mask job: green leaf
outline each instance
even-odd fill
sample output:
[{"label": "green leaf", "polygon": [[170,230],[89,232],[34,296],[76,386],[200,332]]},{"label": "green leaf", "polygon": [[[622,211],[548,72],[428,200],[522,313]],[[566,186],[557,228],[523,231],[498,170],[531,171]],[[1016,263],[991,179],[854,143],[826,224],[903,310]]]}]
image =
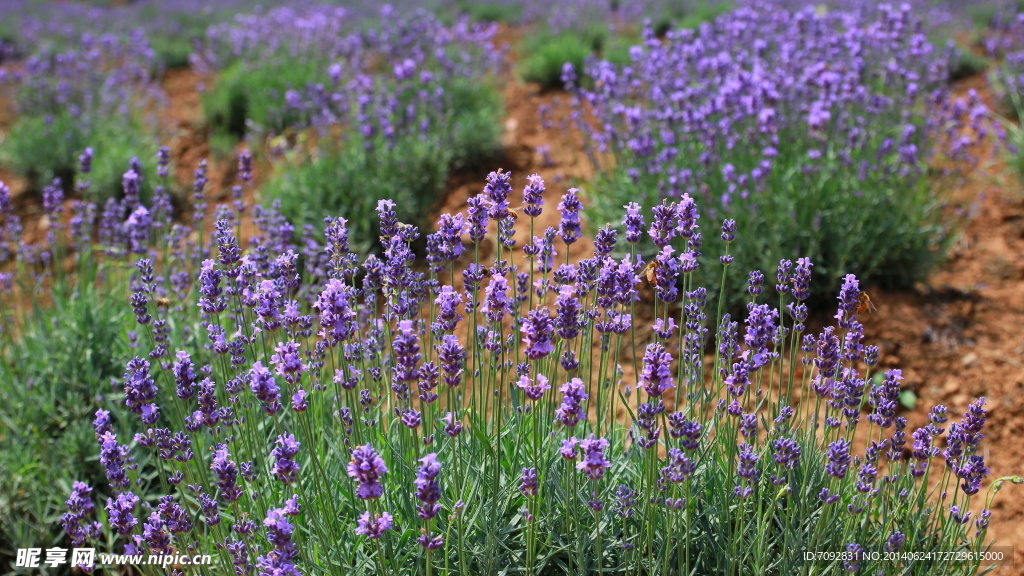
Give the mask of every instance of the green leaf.
[{"label": "green leaf", "polygon": [[909,390],[903,390],[900,394],[899,399],[900,403],[905,407],[911,410],[915,409],[917,402],[917,396],[913,391]]}]

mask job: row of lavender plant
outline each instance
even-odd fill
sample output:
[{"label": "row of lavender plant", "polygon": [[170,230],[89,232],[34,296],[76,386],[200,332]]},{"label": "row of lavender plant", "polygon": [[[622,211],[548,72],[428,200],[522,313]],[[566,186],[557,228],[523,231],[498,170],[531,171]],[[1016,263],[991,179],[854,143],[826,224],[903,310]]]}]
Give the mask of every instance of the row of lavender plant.
[{"label": "row of lavender plant", "polygon": [[119,192],[120,177],[131,154],[141,154],[151,171],[155,162],[157,123],[155,112],[163,101],[163,94],[150,75],[153,55],[149,43],[140,31],[126,35],[83,33],[66,45],[55,46],[43,45],[23,59],[0,68],[0,87],[10,87],[16,121],[0,146],[0,161],[27,180],[37,191],[57,177],[68,183],[74,177],[76,158],[91,143],[99,153],[99,163],[93,170],[94,185],[88,191],[89,200],[100,200]]},{"label": "row of lavender plant", "polygon": [[[428,238],[426,263],[418,264],[410,246],[421,231],[396,220],[391,201],[377,205],[385,254],[360,259],[350,251],[345,219],[329,219],[323,245],[310,236],[295,246],[291,226],[271,209],[253,208],[254,234],[238,237],[242,202],[216,207],[212,235],[158,215],[139,200],[130,170],[124,200],[108,203],[97,223],[95,206],[79,203],[65,216],[61,187],[48,189],[46,210],[58,225],[46,243],[11,251],[50,257],[17,260],[12,304],[63,285],[62,253],[77,252],[79,267],[134,309],[136,357],[125,366],[122,406],[95,414],[96,449],[107,476],[75,485],[62,523],[75,547],[91,542],[133,551],[211,553],[220,563],[202,573],[498,573],[513,567],[527,572],[706,573],[933,572],[935,565],[918,560],[874,562],[866,551],[984,550],[991,496],[980,513],[971,512],[988,471],[979,447],[985,419],[983,398],[947,429],[947,408],[933,407],[929,424],[910,433],[898,409],[900,370],[873,377],[879,349],[863,343],[858,279],[845,277],[835,324],[811,335],[805,325],[813,261],[780,261],[774,283],[757,270],[749,274],[747,318],[720,317],[722,297],[693,284],[705,233],[719,235],[729,248],[743,242],[730,219],[703,231],[694,199],[656,205],[649,223],[630,205],[620,227],[606,226],[595,238],[593,255],[573,263],[566,254],[581,239],[582,206],[575,188],[561,197],[558,228],[533,229],[544,207],[544,182],[534,174],[523,191],[520,218],[513,218],[510,174],[496,171],[465,213],[443,215]],[[803,550],[846,551],[846,558],[815,564],[802,561]],[[634,248],[646,238],[663,249],[649,268]],[[146,430],[130,439],[120,429],[126,412]],[[206,172],[201,166],[195,178],[195,202],[205,203]],[[4,314],[13,331],[39,307]],[[974,574],[977,562],[941,566],[943,573]],[[637,299],[644,281],[656,295],[652,311]],[[247,153],[238,166],[243,186],[252,176]],[[733,261],[727,250],[717,263],[725,275]],[[494,246],[493,260],[479,258],[484,243]],[[199,205],[195,227],[203,226],[205,206]],[[5,222],[18,222],[4,201]],[[96,503],[93,490],[111,494]]]},{"label": "row of lavender plant", "polygon": [[[464,17],[449,25],[423,10],[404,15],[389,7],[382,8],[380,26],[343,34],[351,24],[346,11],[321,4],[297,8],[279,8],[264,14],[247,16],[209,30],[201,64],[226,70],[208,96],[208,110],[224,110],[227,117],[234,113],[230,103],[236,98],[245,100],[245,118],[233,118],[228,124],[246,124],[246,138],[260,146],[268,145],[278,175],[263,189],[267,197],[280,199],[282,212],[297,225],[322,226],[324,216],[343,216],[359,228],[358,251],[364,251],[373,241],[371,221],[375,202],[388,196],[397,202],[400,217],[425,226],[424,214],[432,208],[450,171],[498,154],[503,103],[492,82],[504,53],[494,45],[495,24],[472,24]],[[290,129],[301,131],[297,139],[270,138]]]},{"label": "row of lavender plant", "polygon": [[817,12],[809,7],[791,11],[776,6],[740,8],[694,30],[675,30],[662,42],[646,28],[643,44],[631,48],[631,63],[620,66],[592,59],[584,70],[593,83],[578,81],[579,70],[565,68],[563,78],[578,96],[573,118],[588,142],[587,155],[600,174],[593,199],[601,221],[612,218],[625,202],[636,199],[649,205],[687,193],[701,200],[710,215],[735,218],[741,231],[757,239],[735,256],[747,267],[767,267],[793,246],[815,259],[820,273],[816,287],[832,292],[850,270],[869,280],[906,285],[925,274],[950,238],[950,226],[941,219],[943,199],[927,177],[929,165],[939,157],[948,159],[945,169],[971,159],[970,150],[985,135],[985,109],[972,91],[968,101],[952,101],[945,88],[946,62],[927,41],[925,25],[913,16],[907,4],[897,8],[882,4],[871,10]]},{"label": "row of lavender plant", "polygon": [[300,83],[275,96],[279,109],[299,112],[299,120],[292,127],[326,127],[339,124],[357,126],[364,137],[379,133],[395,138],[406,131],[424,130],[423,110],[437,109],[445,85],[455,77],[478,80],[499,65],[501,53],[490,44],[496,29],[493,25],[474,25],[464,18],[448,27],[430,13],[423,11],[402,15],[389,6],[382,8],[379,27],[345,33],[353,25],[347,10],[327,5],[312,5],[298,9],[287,7],[276,8],[264,14],[239,15],[234,21],[210,27],[202,52],[196,55],[196,64],[202,69],[222,69],[235,61],[262,67],[280,64],[295,67],[297,62],[308,60],[317,63],[318,69]]},{"label": "row of lavender plant", "polygon": [[1018,13],[1013,10],[1006,10],[995,17],[989,33],[984,42],[985,51],[990,57],[999,61],[999,65],[994,67],[988,78],[998,102],[1000,115],[994,115],[999,123],[997,128],[999,137],[1009,154],[1010,164],[1019,175],[1024,175],[1024,133],[1019,124],[1020,118],[1024,117],[1024,42],[1021,35],[1024,30],[1024,12]]}]

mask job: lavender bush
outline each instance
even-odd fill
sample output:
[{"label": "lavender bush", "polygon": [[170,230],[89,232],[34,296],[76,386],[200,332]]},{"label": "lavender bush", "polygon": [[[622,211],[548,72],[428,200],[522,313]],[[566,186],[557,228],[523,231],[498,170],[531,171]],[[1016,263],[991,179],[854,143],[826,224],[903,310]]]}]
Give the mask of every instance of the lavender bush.
[{"label": "lavender bush", "polygon": [[[297,14],[289,8],[272,11],[265,16],[240,19],[234,26],[211,31],[208,61],[224,61],[225,54],[242,55],[226,77],[228,93],[216,90],[209,97],[227,99],[226,125],[269,136],[288,128],[303,130],[291,146],[283,136],[268,141],[276,172],[263,191],[267,198],[279,200],[281,212],[297,226],[310,225],[322,229],[325,215],[348,218],[357,234],[356,247],[363,252],[376,242],[369,226],[377,200],[394,199],[400,218],[422,226],[452,170],[479,165],[499,153],[503,103],[493,79],[503,54],[492,45],[495,25],[473,25],[464,18],[449,27],[423,11],[403,17],[385,8],[380,27],[340,36],[336,33],[345,26],[344,12],[322,7]],[[236,90],[249,95],[239,102],[230,90]],[[212,41],[216,38],[231,38],[232,42]]]},{"label": "lavender bush", "polygon": [[[542,179],[531,175],[516,223],[510,174],[498,171],[464,214],[444,214],[427,238],[427,261],[420,265],[409,248],[422,232],[399,221],[389,201],[377,205],[384,255],[359,258],[351,252],[346,220],[330,219],[323,244],[310,237],[294,245],[290,226],[274,211],[254,207],[255,233],[242,240],[237,227],[242,204],[219,206],[211,223],[173,224],[132,197],[108,206],[99,222],[79,205],[67,227],[42,245],[18,247],[4,302],[24,302],[27,290],[60,289],[69,281],[60,267],[24,255],[63,252],[79,255],[75,274],[121,299],[128,321],[118,324],[132,350],[117,384],[124,390],[117,403],[95,413],[93,446],[107,477],[74,484],[61,523],[72,543],[133,551],[209,553],[218,558],[214,573],[496,573],[510,568],[528,572],[791,573],[841,572],[934,574],[935,566],[918,561],[872,562],[873,551],[983,550],[992,497],[1004,480],[992,483],[980,513],[978,495],[988,471],[979,446],[985,421],[984,399],[977,400],[957,424],[937,405],[927,425],[912,432],[897,411],[901,371],[875,376],[878,348],[863,343],[857,277],[844,277],[835,324],[811,335],[804,324],[814,262],[785,262],[774,291],[751,273],[746,319],[707,319],[722,297],[696,285],[701,215],[689,195],[659,207],[649,227],[632,206],[620,226],[599,233],[593,255],[573,263],[562,255],[581,237],[582,205],[574,189],[561,198],[559,227],[517,238],[544,209]],[[17,306],[5,313],[4,393],[25,387],[10,356],[19,329],[45,311]],[[652,325],[641,321],[637,292],[645,281],[657,292]],[[646,238],[665,247],[651,270],[633,251]],[[846,550],[846,559],[814,564],[802,561],[802,550]],[[728,219],[712,228],[730,247],[745,241]],[[942,566],[945,574],[974,574],[974,563]],[[493,242],[493,259],[479,258],[484,242]],[[204,177],[195,183],[201,201]]]},{"label": "lavender bush", "polygon": [[[85,32],[71,48],[54,49],[45,46],[10,69],[0,68],[0,84],[12,84],[16,90],[15,103],[17,120],[0,146],[0,159],[15,172],[24,176],[37,191],[59,178],[70,192],[79,156],[91,146],[99,159],[90,171],[92,185],[80,191],[90,201],[101,201],[110,196],[123,193],[122,178],[125,164],[133,157],[144,159],[146,176],[154,177],[157,127],[153,113],[160,104],[162,95],[150,77],[151,53],[145,38],[139,34],[123,37],[112,35],[94,36]],[[147,181],[141,188],[147,198],[152,189]]]},{"label": "lavender bush", "polygon": [[[591,186],[599,223],[615,218],[622,205],[633,200],[652,207],[688,194],[702,202],[711,217],[734,219],[747,244],[731,253],[744,268],[767,270],[794,248],[815,260],[818,295],[834,291],[850,270],[866,281],[902,286],[921,278],[939,257],[952,235],[942,217],[943,195],[934,191],[928,163],[939,154],[954,161],[969,159],[969,149],[983,134],[984,108],[973,94],[968,102],[951,101],[944,89],[945,62],[926,41],[924,25],[912,17],[907,6],[897,9],[882,5],[866,14],[837,11],[820,14],[809,8],[798,10],[741,8],[695,30],[672,31],[662,43],[646,28],[643,44],[632,48],[632,63],[620,67],[606,61],[592,61],[584,68],[594,87],[577,86],[579,71],[567,67],[562,78],[577,92],[576,124],[589,141],[588,156],[600,174]],[[703,239],[717,254],[726,248],[715,235]],[[701,279],[714,286],[718,279],[706,276]],[[977,130],[964,136],[967,125]]]},{"label": "lavender bush", "polygon": [[1006,116],[996,115],[995,117],[999,124],[999,136],[1009,155],[1011,165],[1019,176],[1024,176],[1024,132],[1019,125],[1019,119],[1024,117],[1024,42],[1021,38],[1021,34],[1024,30],[1024,12],[1005,11],[993,20],[993,29],[991,34],[986,40],[985,49],[990,56],[1001,61],[999,66],[995,67],[988,77],[1002,108],[1000,112]]}]

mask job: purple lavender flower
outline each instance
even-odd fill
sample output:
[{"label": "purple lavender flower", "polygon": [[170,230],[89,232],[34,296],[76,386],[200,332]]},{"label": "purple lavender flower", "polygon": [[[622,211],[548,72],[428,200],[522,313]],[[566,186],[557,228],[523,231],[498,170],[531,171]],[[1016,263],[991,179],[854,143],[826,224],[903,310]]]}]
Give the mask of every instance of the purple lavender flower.
[{"label": "purple lavender flower", "polygon": [[508,308],[508,282],[503,276],[493,277],[485,290],[485,300],[481,310],[486,316],[489,322],[496,323],[501,322]]},{"label": "purple lavender flower", "polygon": [[811,277],[811,268],[813,265],[809,258],[801,258],[797,260],[795,272],[792,278],[792,295],[799,301],[805,301],[809,296],[809,292]]},{"label": "purple lavender flower", "polygon": [[571,90],[578,79],[574,65],[570,62],[565,62],[562,67],[560,78],[567,90]]},{"label": "purple lavender flower", "polygon": [[171,553],[171,540],[164,521],[155,510],[143,526],[143,537],[153,555],[162,555]]},{"label": "purple lavender flower", "polygon": [[398,388],[394,389],[401,394],[414,382],[419,378],[419,363],[422,358],[419,345],[418,334],[411,320],[403,320],[399,322],[397,333],[394,337],[393,346],[395,362],[394,379]]},{"label": "purple lavender flower", "polygon": [[563,400],[560,406],[556,411],[556,421],[569,428],[575,427],[576,425],[584,416],[583,408],[582,404],[588,397],[585,386],[582,380],[578,378],[574,378],[569,382],[562,385],[559,390],[563,393]]},{"label": "purple lavender flower", "polygon": [[457,324],[463,317],[457,311],[458,306],[462,303],[462,296],[452,286],[444,285],[435,301],[438,311],[437,316],[434,321],[432,328],[435,334],[439,334],[443,333],[450,334],[454,331]]},{"label": "purple lavender flower", "polygon": [[293,341],[285,343],[280,343],[274,348],[275,354],[272,355],[271,360],[275,367],[275,372],[284,378],[287,383],[291,385],[298,385],[306,368],[301,359],[298,347],[298,343]]},{"label": "purple lavender flower", "polygon": [[979,537],[984,531],[988,528],[991,516],[991,510],[987,509],[982,509],[977,520],[975,522],[976,530],[974,534],[975,538]]},{"label": "purple lavender flower", "polygon": [[418,508],[419,518],[430,519],[436,516],[440,511],[441,507],[438,503],[441,497],[441,492],[438,478],[442,464],[438,461],[435,453],[431,453],[418,460],[421,464],[415,481],[416,491],[416,498],[422,503]]},{"label": "purple lavender flower", "polygon": [[378,201],[376,209],[380,222],[380,236],[387,239],[394,237],[398,232],[398,221],[396,212],[394,210],[395,204],[392,200],[383,199]]},{"label": "purple lavender flower", "polygon": [[610,223],[598,230],[595,237],[595,256],[601,258],[609,256],[615,248],[618,231],[613,228]]},{"label": "purple lavender flower", "polygon": [[562,444],[559,450],[560,455],[567,460],[572,460],[576,458],[579,441],[576,437],[571,437],[562,441]]},{"label": "purple lavender flower", "polygon": [[91,496],[92,489],[83,482],[77,481],[73,483],[71,495],[66,502],[69,511],[61,516],[62,526],[71,539],[73,546],[78,547],[83,546],[88,535],[84,526],[84,517],[95,509]]},{"label": "purple lavender flower", "polygon": [[850,453],[851,443],[842,438],[829,444],[827,456],[826,472],[833,477],[841,479],[845,478],[850,462]]},{"label": "purple lavender flower", "polygon": [[884,546],[884,550],[887,552],[897,552],[901,550],[906,540],[906,535],[898,531],[894,531],[888,538]]},{"label": "purple lavender flower", "polygon": [[756,414],[745,414],[740,416],[740,431],[743,437],[750,439],[756,436],[758,427],[757,418]]},{"label": "purple lavender flower", "polygon": [[792,268],[793,264],[791,260],[785,259],[779,261],[779,263],[777,270],[777,278],[776,291],[781,294],[787,294],[790,290],[789,284],[793,277]]},{"label": "purple lavender flower", "polygon": [[564,285],[559,288],[559,293],[556,299],[556,315],[554,325],[560,338],[570,340],[579,335],[581,324],[579,317],[582,311],[582,306],[577,295],[577,288],[572,285]]},{"label": "purple lavender flower", "polygon": [[417,428],[421,424],[422,418],[421,414],[418,410],[411,409],[400,412],[400,420],[403,425],[411,429]]},{"label": "purple lavender flower", "polygon": [[652,224],[648,232],[655,245],[660,249],[667,247],[675,236],[678,223],[678,207],[676,203],[669,203],[664,199],[661,204],[656,206],[652,210]]},{"label": "purple lavender flower", "polygon": [[132,211],[139,206],[139,200],[141,177],[135,169],[131,168],[122,175],[122,187],[124,194],[125,205]]},{"label": "purple lavender flower", "polygon": [[208,259],[203,261],[199,277],[199,291],[201,295],[198,305],[203,312],[207,314],[217,314],[224,311],[227,307],[227,301],[221,297],[223,290],[220,286],[222,276],[222,272],[215,268],[215,264],[213,260]]},{"label": "purple lavender flower", "polygon": [[966,524],[969,520],[972,513],[970,510],[962,510],[958,505],[952,505],[950,508],[950,515],[953,520],[959,524]]},{"label": "purple lavender flower", "polygon": [[749,272],[748,285],[748,292],[751,296],[755,297],[761,294],[765,278],[763,274],[759,271],[756,270]]},{"label": "purple lavender flower", "polygon": [[445,416],[441,420],[445,422],[444,431],[446,435],[453,438],[459,435],[462,430],[462,423],[456,419],[456,412],[447,412]]},{"label": "purple lavender flower", "polygon": [[535,360],[543,358],[555,350],[551,340],[554,330],[549,310],[546,306],[530,311],[524,322],[521,330],[523,343],[526,347],[524,354],[528,359]]},{"label": "purple lavender flower", "polygon": [[199,495],[200,509],[204,517],[204,521],[206,525],[211,527],[219,524],[221,519],[217,501],[204,492]]},{"label": "purple lavender flower", "polygon": [[204,425],[209,428],[216,426],[219,421],[219,414],[217,407],[216,386],[210,378],[206,378],[197,385],[199,410],[194,413],[193,416],[197,423]]},{"label": "purple lavender flower", "polygon": [[259,574],[264,575],[301,576],[295,564],[299,555],[297,547],[291,539],[295,528],[288,520],[287,516],[296,516],[299,512],[296,495],[286,503],[285,507],[268,510],[263,523],[267,533],[267,539],[274,547],[265,554],[258,557],[256,564]]},{"label": "purple lavender flower", "polygon": [[671,448],[668,453],[668,465],[660,469],[664,478],[671,482],[676,483],[682,482],[691,477],[696,470],[696,463],[687,456],[684,451],[677,448]]},{"label": "purple lavender flower", "polygon": [[190,513],[183,508],[178,504],[174,502],[173,496],[167,495],[161,497],[158,509],[160,515],[166,523],[168,530],[173,534],[181,534],[189,532],[193,527],[192,519]]},{"label": "purple lavender flower", "polygon": [[577,241],[581,234],[581,228],[579,212],[582,208],[582,204],[579,199],[577,194],[579,190],[571,187],[563,197],[557,208],[561,213],[561,219],[559,231],[564,243],[568,245]]},{"label": "purple lavender flower", "polygon": [[357,332],[358,328],[355,320],[356,314],[352,307],[355,297],[350,287],[336,278],[328,280],[326,286],[312,306],[318,310],[320,315],[320,325],[323,329],[318,333],[326,342],[328,346],[332,347],[351,338]]},{"label": "purple lavender flower", "polygon": [[496,222],[500,222],[508,218],[508,197],[512,190],[510,183],[511,173],[499,171],[489,173],[487,177],[487,183],[484,188],[483,192],[490,201],[489,217]]},{"label": "purple lavender flower", "polygon": [[269,369],[266,368],[258,361],[254,363],[250,373],[250,388],[255,396],[262,403],[264,411],[271,415],[276,413],[281,409],[280,401],[280,391],[278,387],[275,383],[274,378]]},{"label": "purple lavender flower", "polygon": [[934,439],[933,431],[929,425],[918,429],[913,432],[912,437],[914,440],[912,456],[918,460],[926,461],[939,454],[939,449],[931,445]]},{"label": "purple lavender flower", "polygon": [[702,434],[702,427],[700,423],[694,420],[685,419],[683,412],[677,412],[669,415],[668,419],[670,428],[669,433],[672,438],[681,439],[681,444],[684,449],[688,451],[696,450],[699,446],[699,441]]},{"label": "purple lavender flower", "polygon": [[135,356],[127,365],[124,377],[125,403],[131,412],[141,415],[144,423],[149,424],[155,423],[159,415],[159,408],[151,402],[156,399],[158,390],[149,374],[150,363]]},{"label": "purple lavender flower", "polygon": [[282,434],[277,437],[275,442],[278,446],[271,451],[271,456],[274,460],[274,464],[271,471],[283,484],[289,484],[295,481],[300,466],[295,460],[295,456],[298,454],[300,443],[296,441],[294,435],[290,434]]},{"label": "purple lavender flower", "polygon": [[438,236],[440,240],[440,254],[442,258],[450,262],[457,260],[465,250],[461,237],[466,227],[465,217],[461,214],[451,215],[446,213],[441,215],[438,225]]},{"label": "purple lavender flower", "polygon": [[641,240],[645,223],[641,212],[641,206],[636,203],[630,203],[624,206],[626,213],[622,223],[626,230],[625,240],[631,244],[636,244]]},{"label": "purple lavender flower", "polygon": [[740,445],[739,457],[739,462],[737,468],[737,475],[751,484],[757,481],[760,475],[760,470],[756,468],[759,458],[759,456],[756,451],[751,445],[745,443]]},{"label": "purple lavender flower", "polygon": [[[253,566],[249,561],[248,549],[245,541],[232,538],[225,543],[225,546],[231,556],[235,576],[246,576],[251,573]],[[255,531],[255,524],[249,521],[253,528]]]},{"label": "purple lavender flower", "polygon": [[860,291],[859,282],[854,274],[845,275],[838,299],[839,301],[839,311],[837,312],[836,319],[841,321],[840,327],[847,328],[844,324],[849,318],[855,314],[860,305]]},{"label": "purple lavender flower", "polygon": [[180,351],[176,353],[176,360],[173,365],[172,370],[175,379],[176,387],[176,394],[179,399],[188,400],[193,396],[195,383],[197,378],[194,370],[194,366],[188,353],[184,351]]},{"label": "purple lavender flower", "polygon": [[217,483],[220,490],[220,495],[223,500],[229,502],[233,502],[239,499],[242,495],[242,491],[237,482],[237,467],[234,461],[230,460],[230,455],[228,448],[225,444],[218,444],[215,451],[213,460],[210,469],[214,472],[217,477]]},{"label": "purple lavender flower", "polygon": [[364,535],[370,539],[378,539],[387,531],[392,529],[393,525],[393,516],[386,511],[371,516],[371,512],[367,511],[360,515],[355,532],[358,535]]},{"label": "purple lavender flower", "polygon": [[630,489],[626,484],[621,484],[616,492],[616,512],[619,518],[626,519],[632,517],[636,501],[637,491]]},{"label": "purple lavender flower", "polygon": [[479,243],[486,237],[489,208],[489,202],[486,196],[481,194],[472,197],[467,200],[468,208],[467,212],[468,216],[467,218],[469,227],[468,231],[471,242]]},{"label": "purple lavender flower", "polygon": [[676,210],[676,214],[678,221],[676,232],[679,236],[688,240],[694,239],[699,234],[696,230],[700,227],[695,224],[700,217],[697,211],[696,202],[691,198],[689,194],[684,193],[680,199]]},{"label": "purple lavender flower", "polygon": [[523,209],[524,213],[531,217],[535,217],[540,215],[542,211],[542,207],[544,203],[543,196],[545,189],[545,183],[538,174],[533,174],[527,177],[528,185],[524,188],[523,201],[526,205]]},{"label": "purple lavender flower", "polygon": [[133,527],[138,524],[138,520],[132,515],[139,500],[136,495],[130,492],[126,492],[117,495],[113,498],[108,498],[105,508],[108,512],[108,524],[119,534],[126,536],[131,534]]},{"label": "purple lavender flower", "polygon": [[670,354],[661,343],[656,342],[648,345],[643,358],[643,367],[641,375],[641,385],[650,397],[659,397],[668,390],[675,387],[670,368],[672,358]]},{"label": "purple lavender flower", "polygon": [[[119,445],[116,437],[111,430],[104,430],[101,434],[98,432],[100,447],[100,463],[104,466],[110,488],[116,492],[126,491],[130,484],[127,472],[129,464],[130,452],[127,446]],[[96,419],[100,419],[99,410]],[[97,432],[102,428],[98,425]]]},{"label": "purple lavender flower", "polygon": [[843,562],[844,569],[848,572],[853,573],[859,571],[861,564],[863,549],[859,544],[853,543],[846,544],[846,550],[851,559]]},{"label": "purple lavender flower", "polygon": [[79,163],[79,172],[82,174],[89,174],[92,170],[92,163],[94,155],[92,147],[86,147],[78,159]]},{"label": "purple lavender flower", "polygon": [[588,478],[595,481],[602,478],[606,470],[610,467],[610,463],[605,457],[604,450],[608,448],[610,444],[605,438],[595,438],[595,434],[591,434],[588,438],[580,441],[580,449],[583,454],[583,460],[576,465],[576,468],[584,472]]},{"label": "purple lavender flower", "polygon": [[558,254],[554,247],[554,241],[558,232],[557,228],[549,227],[545,231],[543,239],[534,238],[534,246],[537,256],[536,263],[538,271],[542,273],[550,272],[552,270],[554,257]]},{"label": "purple lavender flower", "polygon": [[59,225],[59,216],[63,209],[64,194],[62,181],[58,177],[43,188],[42,197],[44,212],[51,217],[58,220],[54,225]]},{"label": "purple lavender flower", "polygon": [[780,438],[773,441],[774,452],[773,457],[774,461],[782,467],[789,470],[795,469],[798,465],[802,447],[793,440],[788,438]]},{"label": "purple lavender flower", "polygon": [[961,422],[960,429],[966,446],[970,449],[976,449],[978,444],[983,436],[981,432],[986,422],[986,412],[983,407],[985,403],[985,398],[981,397],[969,406],[968,410],[964,415]]},{"label": "purple lavender flower", "polygon": [[525,395],[530,399],[535,401],[540,399],[546,390],[552,388],[548,383],[548,378],[542,374],[537,374],[534,378],[524,375],[518,381],[517,386],[524,391]]},{"label": "purple lavender flower", "polygon": [[431,551],[439,549],[444,546],[444,537],[440,534],[435,534],[421,529],[421,535],[416,540],[418,544],[425,549]]},{"label": "purple lavender flower", "polygon": [[889,443],[890,449],[886,456],[891,460],[895,461],[901,459],[903,455],[902,452],[906,441],[905,436],[905,430],[907,423],[906,419],[902,417],[895,417],[893,421],[896,429]]},{"label": "purple lavender flower", "polygon": [[457,336],[451,335],[446,335],[438,347],[438,359],[441,365],[441,369],[444,374],[443,379],[445,384],[449,387],[457,387],[461,384],[461,380],[466,353]]},{"label": "purple lavender flower", "polygon": [[148,300],[144,291],[134,291],[130,297],[130,304],[132,307],[136,318],[136,322],[140,325],[147,325],[151,322],[152,317],[148,312]]},{"label": "purple lavender flower", "polygon": [[520,479],[520,490],[524,496],[537,496],[539,484],[536,468],[522,468]]},{"label": "purple lavender flower", "polygon": [[983,478],[990,473],[990,469],[984,463],[984,457],[980,455],[971,455],[966,458],[966,462],[957,470],[957,476],[963,479],[961,488],[965,494],[970,495],[976,494],[980,489]]},{"label": "purple lavender flower", "polygon": [[356,492],[357,496],[362,499],[372,499],[380,497],[383,493],[383,488],[380,482],[381,476],[389,471],[384,462],[370,444],[352,449],[352,459],[347,468],[348,475],[359,483]]},{"label": "purple lavender flower", "polygon": [[732,219],[727,219],[723,221],[721,235],[721,239],[726,242],[730,243],[735,240],[735,235],[737,227],[736,221]]}]

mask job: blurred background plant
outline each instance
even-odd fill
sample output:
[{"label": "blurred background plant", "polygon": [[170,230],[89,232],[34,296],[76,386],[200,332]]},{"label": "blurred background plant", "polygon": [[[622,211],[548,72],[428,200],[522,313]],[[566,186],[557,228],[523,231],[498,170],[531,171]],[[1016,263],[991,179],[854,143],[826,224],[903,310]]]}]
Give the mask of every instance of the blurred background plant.
[{"label": "blurred background plant", "polygon": [[262,192],[267,200],[280,200],[280,211],[300,229],[307,224],[322,227],[325,215],[343,216],[364,233],[379,199],[393,198],[398,204],[401,217],[418,226],[427,226],[426,216],[439,200],[449,175],[456,170],[478,167],[499,155],[504,107],[494,76],[502,56],[490,43],[495,31],[494,24],[473,24],[464,18],[449,26],[423,11],[405,17],[385,11],[379,28],[367,28],[349,35],[339,34],[348,24],[344,10],[321,8],[306,14],[283,8],[211,29],[205,62],[211,66],[232,60],[204,101],[204,109],[214,137],[233,145],[231,139],[246,136],[250,142],[268,142],[275,173]]},{"label": "blurred background plant", "polygon": [[1000,140],[1004,145],[1007,160],[1020,179],[1024,179],[1024,131],[1019,123],[1024,116],[1024,35],[1024,13],[999,12],[991,18],[992,26],[992,33],[986,37],[984,47],[989,56],[999,62],[993,68],[988,77],[999,106],[994,115],[1000,126]]},{"label": "blurred background plant", "polygon": [[[594,118],[577,124],[589,141],[587,152],[599,175],[588,186],[598,222],[614,221],[624,205],[634,200],[649,206],[687,194],[703,202],[712,218],[735,218],[740,236],[750,239],[732,255],[744,269],[767,269],[790,251],[809,256],[816,264],[816,292],[830,294],[844,274],[854,272],[866,283],[903,288],[920,279],[939,261],[955,230],[943,212],[944,198],[928,168],[939,157],[967,161],[971,147],[984,136],[985,109],[974,95],[968,102],[951,102],[946,92],[947,64],[926,41],[922,26],[906,11],[881,9],[865,19],[843,11],[819,15],[812,9],[764,12],[744,7],[698,30],[670,31],[663,43],[647,28],[644,44],[633,48],[633,64],[621,67],[606,61],[591,61],[584,71],[597,82],[592,90],[580,83],[577,118]],[[715,255],[724,247],[717,234],[708,233],[701,238]],[[966,124],[976,128],[972,139],[961,135]],[[717,290],[717,278],[701,278],[702,283]],[[733,277],[730,293],[745,279]]]},{"label": "blurred background plant", "polygon": [[[152,177],[155,173],[157,128],[154,114],[162,95],[150,78],[151,50],[140,34],[131,34],[127,38],[110,35],[95,37],[87,33],[73,47],[62,50],[43,48],[25,59],[17,69],[1,73],[0,79],[12,83],[16,90],[14,106],[18,118],[0,144],[0,160],[28,182],[30,189],[40,194],[43,186],[58,178],[69,186],[73,180],[79,156],[90,146],[102,160],[94,166],[91,176],[93,183],[83,194],[88,200],[101,201],[122,193],[121,175],[132,156],[143,159],[143,172]],[[145,179],[141,193],[147,199],[152,189]]]}]

